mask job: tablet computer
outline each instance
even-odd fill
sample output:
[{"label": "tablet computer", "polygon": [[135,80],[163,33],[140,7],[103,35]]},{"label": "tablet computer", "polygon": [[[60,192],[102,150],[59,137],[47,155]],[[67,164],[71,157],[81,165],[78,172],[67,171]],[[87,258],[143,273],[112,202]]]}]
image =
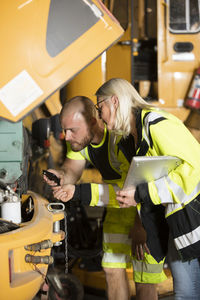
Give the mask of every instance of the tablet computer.
[{"label": "tablet computer", "polygon": [[137,185],[145,182],[149,182],[160,178],[169,174],[170,170],[171,171],[181,164],[182,160],[179,158],[171,156],[134,156],[132,159],[129,169],[128,173],[123,186],[123,190],[128,188],[132,186],[136,187]]}]

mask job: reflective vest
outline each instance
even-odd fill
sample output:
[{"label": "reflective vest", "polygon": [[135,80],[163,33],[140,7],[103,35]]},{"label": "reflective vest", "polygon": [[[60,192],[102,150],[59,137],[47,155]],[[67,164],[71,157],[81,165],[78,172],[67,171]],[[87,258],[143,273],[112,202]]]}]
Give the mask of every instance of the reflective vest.
[{"label": "reflective vest", "polygon": [[155,109],[150,110],[144,110],[137,116],[137,128],[139,139],[137,151],[137,155],[156,156],[168,155],[178,157],[182,160],[182,164],[165,176],[157,180],[144,184],[139,185],[136,190],[135,199],[141,206],[141,216],[145,224],[145,207],[152,204],[157,205],[162,204],[166,206],[165,211],[165,216],[168,222],[169,227],[173,237],[175,245],[183,260],[187,260],[200,256],[200,145],[190,132],[178,118],[166,112]]},{"label": "reflective vest", "polygon": [[[74,200],[80,200],[82,204],[93,206],[107,206],[108,210],[111,208],[119,208],[118,202],[116,199],[116,191],[123,187],[123,184],[129,168],[130,162],[133,156],[136,155],[135,148],[135,144],[133,136],[131,135],[125,139],[120,136],[116,137],[113,132],[108,132],[105,127],[104,136],[101,143],[98,145],[90,145],[88,146],[80,152],[73,152],[70,147],[70,145],[68,145],[67,157],[71,159],[80,160],[85,159],[91,162],[100,172],[105,183],[101,184],[97,184],[93,183],[89,184],[83,184],[77,185],[74,196]],[[155,233],[147,235],[147,243],[153,257],[159,262],[165,257],[167,251],[168,233],[168,227],[164,215],[164,209],[163,205],[157,206],[152,205],[151,209],[148,209],[148,224],[146,225]],[[130,222],[130,220],[134,220],[136,210],[133,206],[129,212],[133,214],[132,217],[127,215],[125,222]],[[160,239],[161,233],[162,228],[162,239]],[[156,224],[154,221],[156,218]],[[153,222],[149,223],[149,220]]]},{"label": "reflective vest", "polygon": [[107,130],[106,125],[104,128],[104,135],[101,143],[97,145],[91,144],[79,152],[74,152],[72,151],[69,143],[67,143],[67,157],[71,159],[80,160],[86,160],[90,162],[101,173],[104,184],[83,184],[80,186],[82,195],[81,198],[82,203],[87,205],[94,206],[105,206],[115,208],[119,208],[119,205],[116,199],[115,192],[123,187],[124,181],[129,168],[130,162],[132,158],[135,154],[135,145],[133,136],[129,136],[127,139],[123,139],[122,136],[116,136],[114,133]]}]

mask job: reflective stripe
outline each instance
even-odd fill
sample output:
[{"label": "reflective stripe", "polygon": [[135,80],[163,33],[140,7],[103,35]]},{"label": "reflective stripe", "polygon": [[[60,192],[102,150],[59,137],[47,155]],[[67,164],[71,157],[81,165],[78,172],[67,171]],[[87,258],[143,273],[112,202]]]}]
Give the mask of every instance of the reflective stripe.
[{"label": "reflective stripe", "polygon": [[163,262],[158,264],[159,263],[155,264],[150,264],[143,261],[141,261],[133,260],[133,266],[134,272],[139,272],[143,273],[141,272],[152,273],[161,273],[163,269]]},{"label": "reflective stripe", "polygon": [[103,235],[103,239],[104,243],[117,243],[131,245],[131,241],[130,237],[129,239],[127,234],[116,234],[108,233],[104,233]]},{"label": "reflective stripe", "polygon": [[120,263],[125,264],[132,261],[131,260],[131,259],[129,255],[127,255],[119,253],[104,253],[103,260],[104,263]]},{"label": "reflective stripe", "polygon": [[91,187],[92,199],[90,203],[90,206],[98,206],[102,207],[105,206],[109,206],[119,208],[119,205],[117,199],[116,201],[116,197],[115,192],[120,189],[119,188],[117,185],[97,184],[91,184]]},{"label": "reflective stripe", "polygon": [[162,117],[164,116],[161,114],[156,113],[158,112],[152,111],[149,113],[147,113],[149,114],[145,116],[144,123],[146,127],[148,130],[149,132],[149,124],[147,124],[161,118]]},{"label": "reflective stripe", "polygon": [[90,162],[92,165],[92,163],[88,154],[88,147],[85,148],[80,151],[80,152],[84,158]]},{"label": "reflective stripe", "polygon": [[200,226],[198,227],[194,230],[188,233],[178,237],[179,238],[175,238],[174,241],[177,249],[181,249],[191,245],[192,244],[193,244],[199,241],[200,239]]},{"label": "reflective stripe", "polygon": [[[194,189],[188,196],[179,185],[174,182],[167,176],[159,179],[154,182],[157,189],[157,192],[161,202],[163,205],[164,203],[168,204],[166,210],[166,216],[167,216],[180,209],[182,209],[182,205],[187,203],[189,202],[199,193],[200,189],[200,181],[198,184]],[[172,192],[178,200],[181,203],[173,203],[175,202],[169,190],[169,188],[170,188]],[[154,200],[154,204],[158,204],[155,202]]]},{"label": "reflective stripe", "polygon": [[144,133],[143,135],[145,139],[149,146],[150,146],[150,140],[148,135],[149,133],[149,123],[155,121],[157,119],[159,119],[163,116],[159,114],[156,114],[158,113],[151,111],[153,112],[150,112],[146,117],[145,115],[144,122],[145,128],[143,129],[146,129],[142,132]]},{"label": "reflective stripe", "polygon": [[158,195],[160,199],[161,203],[173,203],[173,200],[171,195],[168,189],[165,181],[165,177],[163,177],[157,180],[155,180],[155,186],[157,187]]},{"label": "reflective stripe", "polygon": [[168,204],[165,211],[165,216],[166,218],[172,214],[183,208],[183,205],[180,203],[175,203],[173,204]]},{"label": "reflective stripe", "polygon": [[168,216],[176,211],[180,209],[182,209],[183,204],[185,205],[194,199],[197,194],[199,194],[200,188],[200,181],[198,184],[195,188],[189,195],[185,194],[182,188],[175,183],[170,180],[170,178],[167,179],[171,189],[172,189],[173,192],[177,197],[180,201],[181,203],[168,204],[166,211],[166,216]]},{"label": "reflective stripe", "polygon": [[100,184],[98,185],[99,189],[99,199],[97,205],[98,206],[107,206],[109,201],[109,187],[108,185]]},{"label": "reflective stripe", "polygon": [[180,198],[181,200],[181,202],[184,203],[184,200],[183,199],[187,196],[183,190],[181,186],[180,186],[174,182],[168,177],[166,177],[166,179],[169,185],[173,192],[179,200]]}]

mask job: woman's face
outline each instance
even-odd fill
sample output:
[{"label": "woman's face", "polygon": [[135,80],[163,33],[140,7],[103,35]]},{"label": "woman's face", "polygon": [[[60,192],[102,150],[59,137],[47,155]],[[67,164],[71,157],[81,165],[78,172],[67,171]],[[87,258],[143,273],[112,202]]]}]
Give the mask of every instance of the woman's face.
[{"label": "woman's face", "polygon": [[96,106],[99,112],[99,115],[102,120],[107,124],[107,128],[110,130],[114,129],[115,127],[116,108],[114,105],[113,100],[113,98],[115,96],[106,97],[108,98],[101,96],[103,97],[98,97],[97,101],[97,105]]}]

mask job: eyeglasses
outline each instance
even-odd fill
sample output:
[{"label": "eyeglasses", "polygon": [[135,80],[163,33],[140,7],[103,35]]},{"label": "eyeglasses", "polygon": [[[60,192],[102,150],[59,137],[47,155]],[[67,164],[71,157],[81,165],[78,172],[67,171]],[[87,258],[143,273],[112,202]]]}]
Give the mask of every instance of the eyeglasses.
[{"label": "eyeglasses", "polygon": [[96,104],[94,105],[99,114],[99,117],[101,117],[101,114],[102,110],[99,106],[99,104],[109,99],[109,97],[106,98],[100,101]]}]

